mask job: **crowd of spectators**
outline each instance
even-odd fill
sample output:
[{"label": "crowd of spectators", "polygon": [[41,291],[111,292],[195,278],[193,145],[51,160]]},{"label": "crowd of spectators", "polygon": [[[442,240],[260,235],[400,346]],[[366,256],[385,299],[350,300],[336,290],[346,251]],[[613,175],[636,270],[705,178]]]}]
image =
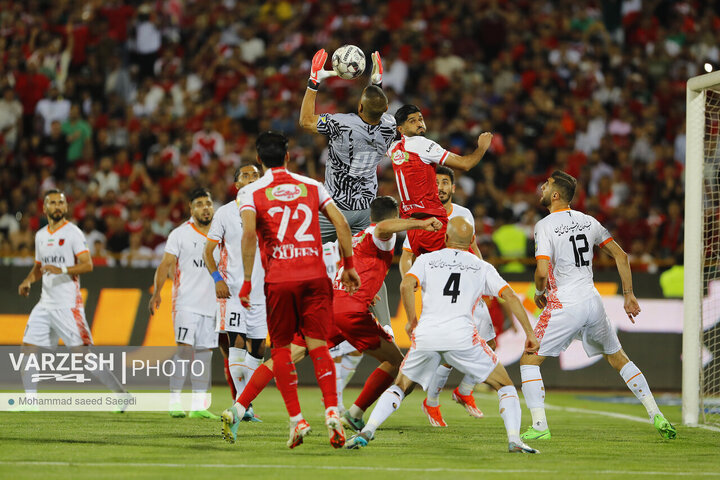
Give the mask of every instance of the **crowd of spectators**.
[{"label": "crowd of spectators", "polygon": [[[54,187],[67,193],[70,218],[84,229],[96,264],[148,266],[157,260],[168,232],[189,216],[185,193],[198,185],[210,188],[217,206],[233,198],[232,174],[241,159],[253,159],[255,134],[265,129],[283,130],[291,139],[291,168],[322,180],[326,140],[300,131],[297,120],[313,53],[320,48],[332,51],[344,43],[358,44],[367,54],[379,49],[385,66],[384,87],[390,99],[390,113],[405,102],[420,105],[428,124],[428,136],[457,153],[470,152],[480,131],[493,131],[492,148],[478,167],[459,177],[455,201],[473,210],[481,249],[489,258],[532,258],[532,227],[545,213],[538,203],[538,187],[552,170],[560,168],[579,178],[574,207],[593,215],[608,226],[639,268],[652,270],[680,259],[683,247],[683,195],[685,82],[707,63],[720,64],[720,18],[716,2],[651,0],[555,1],[503,0],[361,0],[326,2],[307,0],[166,0],[148,3],[125,0],[0,0],[0,254],[7,263],[32,262],[34,232],[43,225],[41,192]],[[317,111],[355,111],[366,76],[356,81],[329,79],[320,88]],[[392,170],[386,162],[379,167],[380,194],[396,195]]]}]

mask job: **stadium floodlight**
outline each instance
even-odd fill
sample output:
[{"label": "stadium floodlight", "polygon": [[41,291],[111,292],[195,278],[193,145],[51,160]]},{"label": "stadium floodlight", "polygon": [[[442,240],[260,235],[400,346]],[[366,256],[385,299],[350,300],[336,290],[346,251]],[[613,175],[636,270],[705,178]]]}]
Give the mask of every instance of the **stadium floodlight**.
[{"label": "stadium floodlight", "polygon": [[691,78],[687,81],[685,200],[683,366],[682,395],[682,421],[687,425],[707,424],[720,426],[720,330],[715,324],[720,315],[720,141],[720,70]]}]

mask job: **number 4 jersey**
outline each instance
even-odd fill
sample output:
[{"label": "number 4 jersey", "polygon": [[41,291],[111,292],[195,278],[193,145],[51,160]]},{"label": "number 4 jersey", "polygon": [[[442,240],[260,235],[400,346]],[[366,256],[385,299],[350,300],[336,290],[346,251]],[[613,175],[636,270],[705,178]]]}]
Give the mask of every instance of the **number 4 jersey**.
[{"label": "number 4 jersey", "polygon": [[549,260],[548,301],[557,301],[562,305],[582,302],[591,295],[599,295],[593,284],[592,262],[593,248],[597,244],[600,248],[613,240],[609,232],[593,217],[569,208],[553,212],[538,222],[535,227],[535,258]]},{"label": "number 4 jersey", "polygon": [[256,211],[256,228],[263,266],[265,270],[265,283],[293,282],[326,277],[327,273],[324,261],[318,218],[319,212],[325,208],[332,200],[322,184],[309,178],[288,171],[284,168],[274,168],[268,170],[261,179],[245,187],[238,192],[237,200],[240,212],[247,209]]},{"label": "number 4 jersey", "polygon": [[473,320],[474,307],[482,300],[482,295],[500,296],[503,290],[510,287],[492,265],[480,259],[470,252],[446,248],[419,256],[407,274],[415,276],[422,289],[422,312],[413,335],[416,350],[448,351],[465,349],[480,341]]}]

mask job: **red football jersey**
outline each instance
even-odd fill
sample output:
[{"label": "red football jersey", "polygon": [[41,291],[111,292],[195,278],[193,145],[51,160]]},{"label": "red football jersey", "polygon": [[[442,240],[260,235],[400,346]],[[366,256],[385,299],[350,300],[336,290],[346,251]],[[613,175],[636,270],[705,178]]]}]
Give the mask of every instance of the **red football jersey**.
[{"label": "red football jersey", "polygon": [[402,136],[402,138],[391,145],[388,154],[392,162],[401,201],[400,211],[402,216],[406,218],[414,214],[422,213],[428,216],[443,217],[447,216],[444,208],[438,197],[435,171],[437,163],[442,165],[448,156],[449,152],[436,143],[421,135],[410,137]]},{"label": "red football jersey", "polygon": [[238,192],[237,201],[240,211],[251,209],[256,212],[256,229],[266,283],[292,282],[327,277],[326,268],[323,258],[318,212],[325,208],[332,200],[322,184],[307,177],[289,172],[284,168],[280,167],[268,170],[261,179],[245,187]]},{"label": "red football jersey", "polygon": [[365,311],[373,300],[380,288],[392,263],[396,235],[393,235],[391,239],[384,241],[374,236],[375,224],[353,236],[353,264],[361,280],[361,287],[354,295],[347,294],[340,280],[343,270],[342,266],[338,271],[333,284],[334,292],[334,301],[341,311]]}]

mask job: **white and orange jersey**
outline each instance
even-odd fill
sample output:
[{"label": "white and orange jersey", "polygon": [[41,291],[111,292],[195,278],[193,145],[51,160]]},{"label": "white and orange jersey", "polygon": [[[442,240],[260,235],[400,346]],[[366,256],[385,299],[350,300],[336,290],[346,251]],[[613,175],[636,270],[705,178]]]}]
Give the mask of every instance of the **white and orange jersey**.
[{"label": "white and orange jersey", "polygon": [[326,268],[327,274],[331,281],[335,280],[336,275],[341,258],[340,257],[339,247],[337,241],[324,243],[322,246],[323,250],[323,258]]},{"label": "white and orange jersey", "polygon": [[[207,238],[191,221],[187,221],[170,232],[165,247],[165,252],[174,255],[177,259],[173,287],[173,312],[182,311],[187,311],[214,317],[216,309],[216,299],[214,282],[207,269],[203,259],[204,248]],[[219,253],[216,248],[214,255],[215,261],[219,262]]]},{"label": "white and orange jersey", "polygon": [[418,350],[444,351],[449,350],[463,350],[481,342],[473,320],[474,309],[483,295],[500,296],[503,290],[510,287],[493,266],[469,252],[456,249],[445,248],[419,256],[407,274],[415,276],[422,290],[422,312],[413,335],[413,346]]},{"label": "white and orange jersey", "polygon": [[[242,221],[236,201],[234,200],[217,209],[213,217],[212,223],[208,233],[208,240],[218,244],[219,255],[218,270],[227,283],[231,296],[238,295],[244,280],[244,268],[243,264],[241,242],[243,231]],[[251,304],[265,304],[264,287],[264,272],[263,271],[259,247],[256,251],[251,280],[252,288],[249,299]]]},{"label": "white and orange jersey", "polygon": [[567,208],[553,212],[538,222],[535,227],[535,258],[549,260],[548,302],[553,303],[554,308],[561,308],[562,304],[580,303],[592,295],[599,295],[593,283],[593,273],[592,269],[593,249],[595,245],[601,247],[613,240],[610,234],[594,217]]},{"label": "white and orange jersey", "polygon": [[[451,206],[451,211],[447,215],[449,220],[456,217],[461,216],[465,218],[469,221],[472,226],[473,230],[473,243],[475,240],[475,223],[474,218],[470,210],[462,206],[452,203]],[[403,250],[407,251],[412,252],[412,251],[408,237],[406,235],[403,245]]]},{"label": "white and orange jersey", "polygon": [[[70,267],[77,264],[77,256],[84,252],[88,252],[88,248],[84,234],[77,226],[66,220],[59,227],[51,231],[49,225],[39,230],[35,236],[35,262],[42,266],[49,265],[60,267]],[[42,291],[39,304],[48,309],[75,308],[83,306],[80,291],[79,279],[77,275],[44,273],[42,277]]]}]

